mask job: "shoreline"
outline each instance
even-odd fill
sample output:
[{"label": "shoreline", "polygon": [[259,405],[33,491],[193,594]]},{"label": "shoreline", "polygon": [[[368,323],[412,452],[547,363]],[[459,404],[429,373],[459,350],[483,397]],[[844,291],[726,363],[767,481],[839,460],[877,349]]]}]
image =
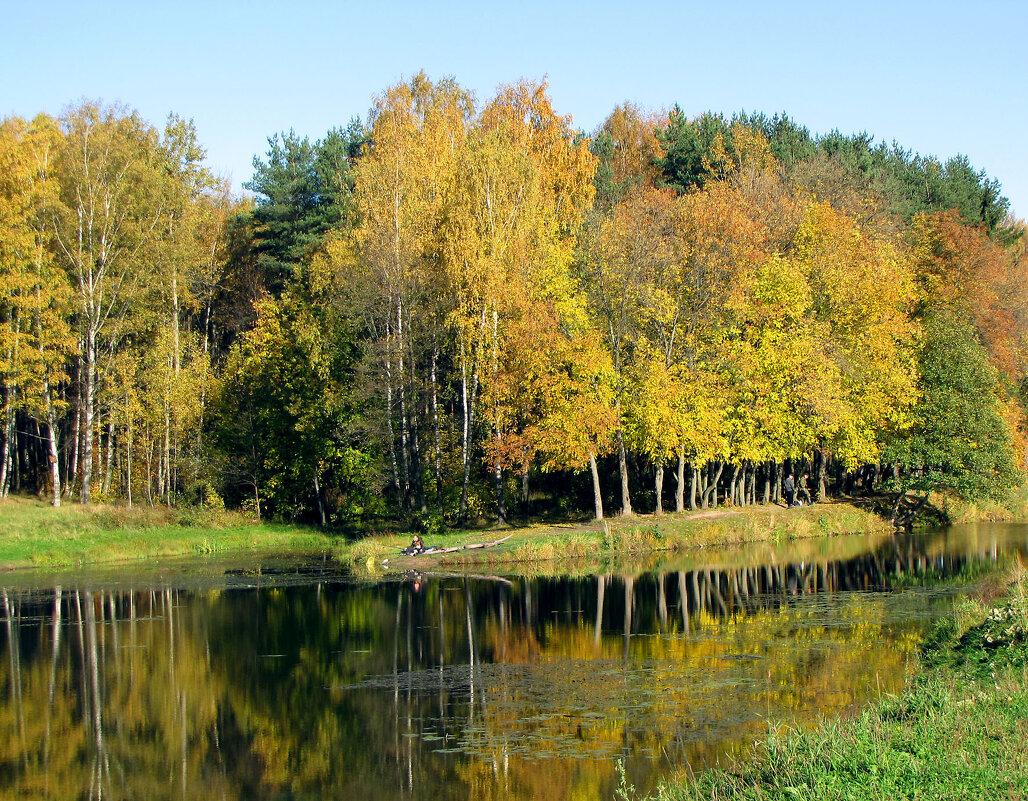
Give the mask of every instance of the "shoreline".
[{"label": "shoreline", "polygon": [[398,570],[431,570],[434,566],[450,569],[487,567],[521,573],[566,572],[580,573],[609,566],[612,561],[673,554],[677,556],[693,551],[698,554],[708,548],[727,548],[823,538],[851,534],[886,534],[894,530],[885,519],[848,503],[836,502],[788,509],[776,506],[732,508],[660,515],[638,515],[582,524],[539,525],[517,528],[454,533],[426,540],[426,545],[452,546],[497,539],[498,531],[512,536],[497,547],[404,557],[397,552],[410,542],[397,536],[367,538],[337,549],[335,555],[340,561],[349,562],[359,571],[372,574]]},{"label": "shoreline", "polygon": [[[767,735],[751,754],[712,769],[695,772],[688,766],[659,787],[651,801],[677,801],[699,798],[826,801],[841,798],[1028,798],[1028,748],[1023,737],[1028,713],[1028,570],[1020,563],[1012,572],[1014,580],[1002,587],[985,586],[978,596],[957,607],[922,647],[920,662],[907,689],[899,695],[883,697],[849,717],[826,718],[812,730],[797,730],[769,723]],[[627,801],[638,798],[624,780],[617,796]]]},{"label": "shoreline", "polygon": [[0,501],[0,570],[30,570],[34,568],[67,568],[122,564],[126,566],[177,556],[228,556],[260,552],[275,554],[325,553],[362,573],[381,571],[384,558],[391,567],[419,568],[429,564],[453,569],[487,565],[524,566],[531,563],[589,560],[712,547],[854,533],[891,530],[886,520],[846,503],[829,503],[791,509],[776,506],[714,509],[681,514],[645,515],[582,523],[537,524],[515,527],[462,529],[425,537],[427,544],[448,547],[511,536],[498,547],[405,559],[399,558],[399,551],[411,542],[409,532],[375,534],[351,541],[340,534],[300,525],[247,521],[241,514],[212,510],[175,510],[94,505],[86,507],[71,504],[57,509],[34,499],[10,498]]},{"label": "shoreline", "polygon": [[717,508],[690,512],[610,518],[602,521],[530,524],[519,526],[469,528],[423,535],[427,545],[450,548],[505,538],[497,547],[455,551],[434,556],[402,557],[399,552],[410,543],[411,532],[399,530],[350,539],[340,532],[324,531],[310,526],[254,521],[239,513],[213,509],[178,509],[70,504],[56,509],[34,498],[13,497],[0,501],[0,570],[133,564],[180,556],[228,556],[260,552],[274,555],[327,554],[358,572],[374,574],[393,569],[435,566],[450,569],[500,567],[537,572],[542,564],[555,571],[569,565],[576,573],[610,561],[663,553],[827,537],[843,534],[886,534],[895,530],[870,501],[832,501],[789,509],[777,505]]}]

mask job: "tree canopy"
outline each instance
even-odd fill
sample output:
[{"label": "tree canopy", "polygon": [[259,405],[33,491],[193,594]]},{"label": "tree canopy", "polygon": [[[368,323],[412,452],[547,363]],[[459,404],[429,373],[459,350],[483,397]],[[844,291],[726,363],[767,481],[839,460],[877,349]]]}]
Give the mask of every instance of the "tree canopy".
[{"label": "tree canopy", "polygon": [[541,515],[583,516],[665,509],[665,469],[674,471],[674,506],[773,502],[786,471],[811,473],[818,493],[947,491],[971,500],[998,499],[1024,479],[1028,349],[1028,264],[1023,223],[1013,220],[999,183],[959,154],[941,161],[861,133],[816,135],[784,114],[648,114],[624,102],[590,135],[554,107],[546,82],[512,82],[480,102],[455,79],[418,74],[375,96],[369,114],[314,140],[291,131],[272,134],[241,199],[209,173],[194,124],[174,114],[158,129],[130,109],[85,101],[56,118],[4,119],[0,132],[0,493],[33,491],[52,499],[239,505],[268,517],[344,526],[379,517],[453,522]]}]

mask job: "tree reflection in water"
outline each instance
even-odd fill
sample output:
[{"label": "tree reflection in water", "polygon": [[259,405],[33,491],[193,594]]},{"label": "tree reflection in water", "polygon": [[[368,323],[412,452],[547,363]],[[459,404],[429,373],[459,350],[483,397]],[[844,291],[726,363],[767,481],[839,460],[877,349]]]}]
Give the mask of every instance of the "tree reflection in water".
[{"label": "tree reflection in water", "polygon": [[200,586],[152,581],[143,589],[70,581],[44,588],[3,589],[0,679],[0,784],[12,798],[278,798],[298,795],[452,799],[613,797],[616,759],[624,760],[631,783],[644,792],[662,775],[745,749],[772,719],[799,723],[861,703],[871,694],[900,689],[908,657],[935,616],[949,608],[954,589],[942,580],[988,569],[1025,544],[1025,528],[983,528],[928,537],[893,539],[847,557],[784,551],[757,562],[753,549],[647,570],[619,568],[598,576],[549,578],[415,577],[365,586],[323,569],[313,576],[262,573],[260,586],[233,587],[228,577]]}]

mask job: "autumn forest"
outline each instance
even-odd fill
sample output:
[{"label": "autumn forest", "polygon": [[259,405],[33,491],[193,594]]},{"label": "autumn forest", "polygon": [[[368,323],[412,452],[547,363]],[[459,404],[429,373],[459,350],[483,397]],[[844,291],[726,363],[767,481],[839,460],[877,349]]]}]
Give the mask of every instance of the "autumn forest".
[{"label": "autumn forest", "polygon": [[33,494],[61,502],[230,506],[266,518],[344,527],[385,519],[453,524],[546,517],[562,519],[778,501],[786,475],[805,476],[810,497],[945,490],[971,501],[999,500],[1025,480],[1028,358],[1028,239],[995,180],[958,155],[942,162],[860,134],[814,134],[784,114],[647,114],[626,102],[594,132],[583,132],[552,107],[545,83],[518,81],[480,103],[455,81],[418,75],[374,97],[371,111],[313,141],[288,131],[271,136],[241,199],[204,167],[205,153],[192,122],[173,114],[160,129],[126,108],[85,101],[53,117],[0,120],[0,494]]}]

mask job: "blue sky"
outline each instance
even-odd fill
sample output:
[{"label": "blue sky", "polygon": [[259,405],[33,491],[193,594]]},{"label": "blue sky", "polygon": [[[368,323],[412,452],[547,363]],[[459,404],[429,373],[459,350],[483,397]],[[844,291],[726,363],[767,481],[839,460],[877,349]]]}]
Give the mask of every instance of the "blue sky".
[{"label": "blue sky", "polygon": [[784,112],[816,133],[868,131],[874,138],[945,159],[960,153],[1001,183],[1017,217],[1028,217],[1028,161],[1025,157],[1028,5],[1024,0],[977,0],[973,2],[696,2],[444,2],[194,2],[32,2],[0,0],[0,116],[57,113],[85,98],[124,104],[160,127],[170,111],[194,120],[212,170],[231,180],[236,192],[252,173],[252,157],[265,154],[268,136],[291,128],[314,139],[358,116],[365,117],[375,94],[423,69],[434,79],[450,75],[485,102],[502,83],[547,77],[555,108],[584,130],[593,131],[615,106],[627,100],[653,112],[679,104],[690,118],[706,110]]}]

